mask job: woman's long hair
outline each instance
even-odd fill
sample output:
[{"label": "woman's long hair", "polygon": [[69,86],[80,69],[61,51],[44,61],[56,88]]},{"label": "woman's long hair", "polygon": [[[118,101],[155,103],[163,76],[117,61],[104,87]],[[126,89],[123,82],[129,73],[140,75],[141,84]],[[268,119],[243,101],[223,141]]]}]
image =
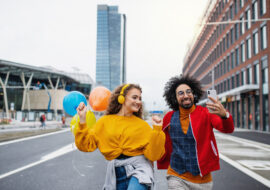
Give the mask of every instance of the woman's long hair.
[{"label": "woman's long hair", "polygon": [[[122,89],[126,84],[124,84],[115,88],[115,89],[112,93],[109,102],[109,104],[105,113],[106,115],[115,114],[116,114],[121,110],[122,106],[123,105],[118,102],[118,96],[119,96]],[[141,93],[142,91],[142,90],[140,86],[135,84],[128,84],[130,85],[126,87],[123,93],[124,98],[125,97],[129,90],[133,89],[134,88],[138,89]],[[143,107],[141,105],[141,107],[138,112],[134,112],[133,114],[138,117],[141,118],[142,118]]]},{"label": "woman's long hair", "polygon": [[188,75],[181,75],[173,77],[165,84],[165,85],[163,97],[165,97],[165,100],[168,106],[172,109],[176,111],[177,110],[179,110],[179,105],[176,96],[176,90],[179,85],[184,84],[188,85],[192,90],[192,92],[194,96],[194,104],[196,104],[199,100],[203,94],[204,92],[202,89],[200,82],[194,78],[193,78]]}]

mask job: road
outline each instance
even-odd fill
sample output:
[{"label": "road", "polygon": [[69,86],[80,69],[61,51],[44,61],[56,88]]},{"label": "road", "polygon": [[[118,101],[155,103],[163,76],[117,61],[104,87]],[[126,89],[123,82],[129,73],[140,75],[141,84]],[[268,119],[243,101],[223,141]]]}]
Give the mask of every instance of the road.
[{"label": "road", "polygon": [[[86,189],[95,190],[102,189],[105,177],[107,161],[103,157],[98,150],[92,153],[85,153],[78,151],[74,145],[74,138],[69,130],[65,130],[58,132],[19,140],[0,143],[0,189],[7,190],[38,190],[77,190]],[[260,189],[260,190],[269,189],[270,185],[270,166],[269,162],[270,158],[270,146],[248,141],[230,136],[217,133],[218,146],[222,160],[220,162],[221,166],[221,170],[213,173],[214,185],[213,189],[218,190],[225,190],[243,189],[247,190]],[[163,190],[167,189],[166,178],[166,170],[162,170],[155,173],[157,182],[158,190]]]}]

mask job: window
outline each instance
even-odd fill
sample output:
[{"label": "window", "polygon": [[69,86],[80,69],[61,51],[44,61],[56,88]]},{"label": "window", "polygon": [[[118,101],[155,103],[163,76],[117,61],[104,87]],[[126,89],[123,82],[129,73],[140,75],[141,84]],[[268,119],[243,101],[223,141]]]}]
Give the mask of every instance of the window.
[{"label": "window", "polygon": [[233,44],[234,42],[234,31],[233,30],[235,29],[231,28],[230,31],[230,43]]},{"label": "window", "polygon": [[239,87],[240,85],[239,73],[237,74],[236,75],[236,87]]},{"label": "window", "polygon": [[245,13],[245,19],[247,20],[246,25],[246,29],[248,30],[251,26],[251,20],[250,9],[248,9]]},{"label": "window", "polygon": [[253,35],[253,51],[254,55],[258,54],[259,49],[258,46],[258,32],[255,32]]},{"label": "window", "polygon": [[240,24],[236,23],[234,29],[235,27],[235,41],[238,40],[239,36],[239,25]]},{"label": "window", "polygon": [[248,73],[247,80],[247,84],[252,84],[252,67],[250,67],[247,69]]},{"label": "window", "polygon": [[232,89],[230,87],[230,79],[227,79],[227,84],[228,90]]},{"label": "window", "polygon": [[236,77],[232,76],[231,81],[231,83],[232,89],[236,87],[234,86],[235,84],[235,80],[234,82],[235,78]]},{"label": "window", "polygon": [[235,68],[234,67],[234,52],[232,52],[231,55],[231,69]]},{"label": "window", "polygon": [[226,36],[227,50],[229,47],[229,33],[227,33]]},{"label": "window", "polygon": [[230,10],[230,19],[232,20],[234,16],[233,10],[233,6],[231,4],[230,8],[229,12]]},{"label": "window", "polygon": [[240,3],[240,8],[243,8],[244,4],[244,0],[240,0],[239,5]]},{"label": "window", "polygon": [[241,84],[244,85],[246,84],[246,73],[244,69],[241,73]]},{"label": "window", "polygon": [[230,56],[227,56],[227,70],[229,73],[230,69]]},{"label": "window", "polygon": [[239,19],[241,20],[240,25],[240,33],[242,36],[245,32],[245,26],[244,17],[243,16]]},{"label": "window", "polygon": [[226,58],[224,58],[223,63],[223,74],[227,73],[226,72]]},{"label": "window", "polygon": [[245,61],[245,45],[243,42],[241,45],[241,62],[244,63]]},{"label": "window", "polygon": [[235,65],[238,66],[239,64],[239,48],[236,48],[235,53],[235,62],[236,60]]},{"label": "window", "polygon": [[239,0],[234,0],[234,7],[235,15],[237,15],[238,11],[238,6],[237,1]]},{"label": "window", "polygon": [[255,64],[257,65],[254,65],[254,82],[255,84],[259,84],[259,77],[260,79],[259,70],[259,64]]},{"label": "window", "polygon": [[266,12],[266,0],[260,0],[260,14],[261,16],[265,14]]},{"label": "window", "polygon": [[247,55],[247,59],[250,59],[251,57],[251,41],[250,36],[246,41],[246,47],[247,47],[246,51]]},{"label": "window", "polygon": [[[253,20],[257,20],[258,18],[258,3],[256,0],[252,5],[252,18]],[[254,24],[254,21],[253,22]]]},{"label": "window", "polygon": [[268,26],[265,25],[261,27],[261,48],[262,50],[267,48],[267,31],[266,27]]}]

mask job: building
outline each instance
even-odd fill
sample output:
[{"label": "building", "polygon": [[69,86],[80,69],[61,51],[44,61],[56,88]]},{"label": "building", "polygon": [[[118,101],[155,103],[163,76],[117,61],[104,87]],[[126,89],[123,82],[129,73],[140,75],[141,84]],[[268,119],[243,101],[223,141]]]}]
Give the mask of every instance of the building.
[{"label": "building", "polygon": [[126,79],[125,49],[125,34],[126,18],[124,14],[118,14],[118,6],[97,5],[97,35],[96,58],[96,84],[104,86],[111,90],[112,90],[117,86],[123,83],[125,83]]},{"label": "building", "polygon": [[[205,90],[212,88],[212,85],[216,89],[219,97],[227,109],[232,113],[236,127],[254,130],[269,132],[269,118],[270,114],[269,109],[270,105],[269,88],[270,40],[270,0],[213,0],[209,2],[204,13],[204,17],[201,22],[203,23],[201,29],[194,39],[185,56],[183,69],[183,73],[192,75],[201,81]],[[199,103],[204,104],[206,97]]]},{"label": "building", "polygon": [[57,119],[64,113],[63,106],[63,98],[70,91],[81,91],[87,98],[94,83],[92,79],[89,75],[81,73],[67,73],[63,71],[60,71],[50,67],[38,67],[4,60],[0,60],[0,118],[10,118],[18,120],[37,120],[41,114],[45,113],[48,120]]}]

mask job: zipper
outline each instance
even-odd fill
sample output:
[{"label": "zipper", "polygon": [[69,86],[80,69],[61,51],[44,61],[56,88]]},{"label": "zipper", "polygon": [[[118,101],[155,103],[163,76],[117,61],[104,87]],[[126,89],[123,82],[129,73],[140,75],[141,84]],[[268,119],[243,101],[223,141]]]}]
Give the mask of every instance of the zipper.
[{"label": "zipper", "polygon": [[199,163],[198,158],[197,145],[197,141],[194,135],[192,124],[190,114],[189,115],[190,123],[192,131],[192,134],[194,138],[195,142],[195,145],[196,149],[195,147],[196,151],[196,157],[198,166],[200,173],[201,178],[202,176],[202,175]]}]

